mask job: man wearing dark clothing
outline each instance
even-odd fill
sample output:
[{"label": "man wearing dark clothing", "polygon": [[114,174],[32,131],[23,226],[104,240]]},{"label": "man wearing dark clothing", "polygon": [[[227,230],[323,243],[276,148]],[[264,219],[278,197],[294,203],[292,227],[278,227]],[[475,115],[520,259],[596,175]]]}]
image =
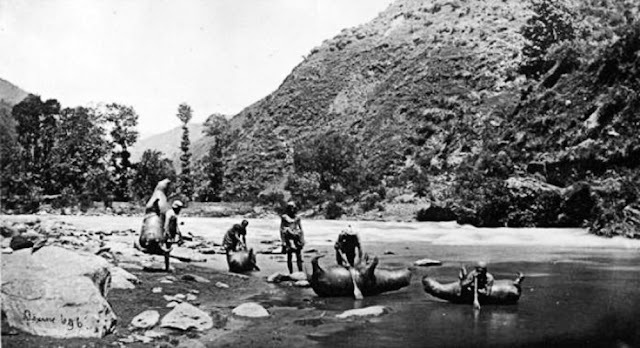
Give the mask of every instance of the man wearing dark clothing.
[{"label": "man wearing dark clothing", "polygon": [[[347,228],[341,231],[335,244],[334,247],[336,251],[336,261],[338,265],[343,265],[343,261],[347,261],[350,266],[355,266],[355,249],[358,248],[358,261],[362,261],[362,250],[359,237],[357,233],[353,231],[350,224]],[[342,259],[344,254],[347,260]]]},{"label": "man wearing dark clothing", "polygon": [[243,220],[240,224],[236,224],[230,229],[226,233],[224,237],[222,245],[226,251],[233,251],[246,250],[246,228],[248,225],[248,220]]},{"label": "man wearing dark clothing", "polygon": [[[463,290],[468,291],[477,291],[478,294],[485,295],[489,295],[494,281],[494,278],[492,274],[487,272],[487,267],[486,263],[481,261],[482,262],[478,262],[473,271],[472,271],[467,274],[463,274],[467,272],[461,272],[462,279],[460,283]],[[477,281],[477,286],[476,283],[476,279]]]}]

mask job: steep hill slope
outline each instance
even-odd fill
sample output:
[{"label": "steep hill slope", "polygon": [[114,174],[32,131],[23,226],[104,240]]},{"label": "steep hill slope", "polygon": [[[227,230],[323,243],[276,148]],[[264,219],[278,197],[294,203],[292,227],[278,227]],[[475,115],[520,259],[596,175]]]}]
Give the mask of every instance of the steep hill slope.
[{"label": "steep hill slope", "polygon": [[[356,28],[342,30],[341,34],[312,50],[303,63],[296,67],[275,92],[241,112],[232,121],[240,133],[228,152],[235,155],[227,162],[229,197],[254,196],[270,184],[279,184],[291,169],[287,154],[312,135],[335,130],[354,137],[366,153],[371,171],[395,177],[408,165],[427,159],[438,165],[454,153],[464,155],[478,139],[473,129],[486,123],[488,116],[487,108],[498,93],[514,88],[514,73],[522,43],[518,30],[524,22],[526,12],[520,1],[428,1],[402,0],[395,3],[371,22]],[[467,125],[463,132],[449,132],[453,121]],[[425,132],[434,133],[425,143],[414,139],[417,133],[422,139]]]},{"label": "steep hill slope", "polygon": [[28,93],[18,87],[7,81],[1,78],[0,79],[0,103],[4,103],[12,106],[18,103],[24,99],[28,94]]},{"label": "steep hill slope", "polygon": [[[637,79],[639,47],[633,24],[637,20],[639,3],[632,1],[550,1],[504,1],[459,0],[455,1],[399,0],[370,22],[348,30],[314,48],[302,63],[298,65],[275,92],[242,111],[231,120],[235,132],[231,143],[226,149],[226,199],[255,199],[262,193],[284,192],[288,178],[298,180],[292,194],[307,193],[309,203],[327,215],[336,202],[354,212],[386,208],[375,201],[391,202],[407,193],[438,205],[441,210],[427,211],[419,219],[451,219],[482,226],[591,226],[597,233],[635,235],[640,226],[640,180],[637,137],[633,135],[638,125]],[[330,152],[332,144],[322,143],[347,138],[355,144],[357,155],[348,159],[359,164],[341,173],[340,185],[322,187],[325,173],[308,175],[296,160],[314,147]],[[539,47],[544,46],[536,70],[521,70]],[[367,178],[354,194],[339,186],[360,180],[363,172]],[[341,164],[327,160],[326,167],[340,169]],[[336,151],[333,158],[338,162],[346,154]],[[318,197],[319,188],[332,194]],[[522,27],[531,29],[526,39]]]},{"label": "steep hill slope", "polygon": [[[154,150],[161,151],[165,157],[171,159],[177,168],[179,168],[180,145],[183,131],[181,127],[177,127],[168,131],[138,140],[131,149],[131,160],[135,162],[139,161],[145,151],[149,149]],[[203,136],[202,132],[204,128],[203,124],[197,123],[188,123],[189,136],[191,143],[191,150],[195,151],[196,144]]]}]

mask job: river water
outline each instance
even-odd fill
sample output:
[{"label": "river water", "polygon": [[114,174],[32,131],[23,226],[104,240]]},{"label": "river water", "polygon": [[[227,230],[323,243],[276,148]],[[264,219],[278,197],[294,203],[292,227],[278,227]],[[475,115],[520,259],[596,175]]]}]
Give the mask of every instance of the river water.
[{"label": "river water", "polygon": [[[344,331],[321,333],[308,337],[322,346],[377,347],[417,346],[434,347],[477,347],[488,346],[517,347],[542,346],[629,347],[640,346],[640,241],[619,238],[607,239],[593,236],[581,229],[515,229],[509,228],[481,229],[449,223],[384,222],[303,220],[308,247],[329,255],[320,261],[324,264],[333,263],[332,244],[341,228],[350,223],[360,234],[365,251],[379,256],[381,267],[409,267],[416,259],[429,258],[442,261],[442,267],[415,268],[411,285],[401,290],[355,301],[347,298],[317,298],[310,289],[298,290],[288,298],[273,299],[272,304],[293,305],[304,297],[313,297],[311,304],[319,310],[338,311],[373,305],[383,305],[389,309],[389,313],[360,324],[346,325]],[[480,311],[474,311],[470,305],[451,304],[430,296],[424,292],[420,283],[422,276],[428,274],[443,282],[455,281],[459,267],[463,264],[470,266],[477,260],[488,261],[490,271],[497,279],[512,278],[518,270],[524,273],[523,294],[518,304],[509,306],[483,306]],[[183,230],[220,242],[225,230],[240,219],[184,218]],[[278,239],[278,218],[249,220],[248,237],[249,245],[259,249],[262,241]],[[257,255],[262,271],[255,276],[265,276],[275,271],[285,271],[286,265],[268,255]],[[136,228],[140,218],[122,218],[109,223],[115,228]],[[87,220],[70,218],[70,222],[87,228]]]}]

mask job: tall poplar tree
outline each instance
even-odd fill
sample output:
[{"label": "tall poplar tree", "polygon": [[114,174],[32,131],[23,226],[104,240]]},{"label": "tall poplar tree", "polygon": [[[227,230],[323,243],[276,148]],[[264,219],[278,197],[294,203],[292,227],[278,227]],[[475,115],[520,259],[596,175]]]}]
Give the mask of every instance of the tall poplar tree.
[{"label": "tall poplar tree", "polygon": [[183,133],[180,147],[182,152],[180,157],[181,163],[181,171],[178,180],[178,188],[181,194],[190,200],[193,198],[194,191],[193,184],[193,180],[191,172],[191,158],[189,134],[188,126],[187,126],[192,117],[192,110],[190,106],[185,103],[179,104],[177,116],[183,124]]}]

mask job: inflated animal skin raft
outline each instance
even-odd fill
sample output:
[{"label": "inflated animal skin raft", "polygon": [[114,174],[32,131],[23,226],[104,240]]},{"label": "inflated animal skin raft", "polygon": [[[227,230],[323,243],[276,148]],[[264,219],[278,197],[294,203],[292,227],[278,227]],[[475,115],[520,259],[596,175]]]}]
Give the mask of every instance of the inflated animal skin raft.
[{"label": "inflated animal skin raft", "polygon": [[[410,284],[411,277],[411,273],[409,269],[377,269],[378,261],[376,256],[371,263],[358,266],[356,266],[355,281],[358,287],[364,296],[376,295],[384,292],[398,290]],[[353,278],[348,268],[339,265],[335,265],[321,268],[317,260],[325,255],[313,257],[312,262],[313,272],[309,278],[310,285],[317,295],[323,297],[352,297],[354,293]]]},{"label": "inflated animal skin raft", "polygon": [[227,251],[227,261],[230,272],[237,273],[249,272],[254,270],[259,271],[260,269],[257,265],[256,258],[252,248],[248,250],[236,251]]},{"label": "inflated animal skin raft", "polygon": [[[478,299],[481,304],[516,304],[521,296],[521,284],[524,278],[521,272],[515,280],[495,280],[487,294],[478,293]],[[433,296],[453,303],[472,304],[474,301],[473,291],[463,291],[459,281],[455,281],[450,283],[441,283],[434,279],[428,276],[424,276],[422,282],[425,292]]]}]

